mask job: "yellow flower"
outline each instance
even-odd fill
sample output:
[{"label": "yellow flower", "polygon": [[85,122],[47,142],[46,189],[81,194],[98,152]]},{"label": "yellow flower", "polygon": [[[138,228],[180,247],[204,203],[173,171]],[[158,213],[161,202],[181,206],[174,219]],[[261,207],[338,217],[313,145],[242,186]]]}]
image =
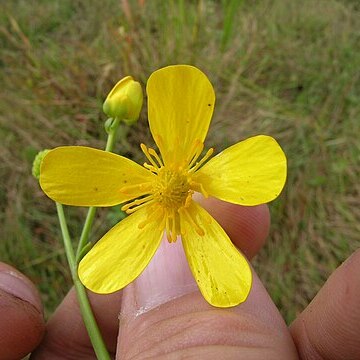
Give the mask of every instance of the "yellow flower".
[{"label": "yellow flower", "polygon": [[103,105],[103,112],[112,118],[118,117],[129,125],[133,123],[138,120],[142,106],[143,102],[143,96],[142,89],[140,83],[134,81],[131,76],[127,76],[119,81],[113,88],[108,95]]},{"label": "yellow flower", "polygon": [[149,127],[161,154],[142,144],[141,148],[148,160],[143,167],[120,155],[85,147],[60,147],[49,152],[42,163],[40,183],[45,193],[54,200],[67,205],[105,207],[127,202],[122,208],[130,215],[107,232],[82,260],[79,265],[79,277],[86,287],[97,293],[111,293],[124,287],[132,281],[142,272],[153,256],[161,241],[164,231],[169,242],[175,242],[180,237],[192,272],[203,295],[210,304],[220,307],[230,307],[245,301],[251,287],[252,279],[251,270],[246,259],[234,246],[225,232],[211,215],[192,199],[194,191],[239,205],[252,206],[268,202],[276,198],[283,188],[286,177],[286,157],[277,142],[269,136],[259,135],[237,143],[210,159],[214,149],[209,149],[201,159],[204,143],[214,108],[215,96],[213,88],[207,77],[195,67],[184,65],[164,67],[153,73],[147,83]]}]

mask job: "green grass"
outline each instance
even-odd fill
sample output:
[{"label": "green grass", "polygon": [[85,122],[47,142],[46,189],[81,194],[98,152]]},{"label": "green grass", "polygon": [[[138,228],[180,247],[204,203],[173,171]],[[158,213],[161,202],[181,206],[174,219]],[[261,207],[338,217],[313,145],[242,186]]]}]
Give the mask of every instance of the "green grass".
[{"label": "green grass", "polygon": [[[48,314],[52,311],[70,286],[70,278],[59,233],[54,205],[43,194],[30,174],[32,159],[37,150],[67,144],[84,144],[100,148],[104,146],[105,134],[102,128],[105,117],[101,111],[102,101],[117,79],[130,74],[144,83],[151,72],[164,65],[176,63],[192,63],[208,74],[216,90],[217,105],[208,141],[219,150],[248,136],[263,133],[271,135],[278,139],[287,154],[289,165],[287,186],[280,198],[271,204],[272,227],[268,242],[255,261],[255,267],[287,321],[291,321],[308,303],[332,271],[360,245],[360,204],[358,176],[360,169],[360,10],[357,1],[313,0],[213,1],[95,1],[45,0],[37,1],[13,0],[0,4],[0,140],[0,220],[0,258],[23,270],[40,288]],[[127,131],[127,141],[118,144],[116,150],[136,160],[141,159],[138,143],[150,141],[145,109],[140,122]],[[118,210],[102,211],[97,216],[93,237],[99,237],[121,214]],[[78,237],[85,210],[67,209],[73,234]]]}]

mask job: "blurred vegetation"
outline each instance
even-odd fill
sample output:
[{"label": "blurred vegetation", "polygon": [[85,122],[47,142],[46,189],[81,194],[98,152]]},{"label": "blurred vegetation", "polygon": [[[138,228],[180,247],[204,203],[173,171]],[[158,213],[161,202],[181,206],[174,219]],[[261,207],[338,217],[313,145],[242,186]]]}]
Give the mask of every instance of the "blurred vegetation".
[{"label": "blurred vegetation", "polygon": [[[291,0],[198,1],[54,0],[7,0],[0,3],[0,178],[0,259],[16,266],[33,280],[41,291],[48,315],[54,309],[70,286],[70,277],[59,233],[55,208],[52,202],[43,195],[31,174],[32,159],[39,150],[66,144],[80,144],[103,148],[104,142],[102,103],[107,93],[118,79],[129,74],[145,84],[150,73],[161,66],[177,63],[189,63],[197,66],[207,73],[216,90],[217,104],[208,142],[219,150],[251,135],[262,133],[272,135],[280,142],[288,157],[289,169],[287,185],[280,198],[271,204],[272,228],[267,244],[255,260],[254,265],[288,323],[304,308],[333,270],[360,245],[360,185],[358,181],[360,166],[360,8],[357,0],[305,0],[300,2]],[[144,109],[140,122],[126,131],[127,140],[117,144],[116,151],[140,161],[139,142],[151,142]],[[122,215],[119,208],[98,211],[93,236],[97,238]],[[67,208],[72,234],[77,237],[87,209]]]}]

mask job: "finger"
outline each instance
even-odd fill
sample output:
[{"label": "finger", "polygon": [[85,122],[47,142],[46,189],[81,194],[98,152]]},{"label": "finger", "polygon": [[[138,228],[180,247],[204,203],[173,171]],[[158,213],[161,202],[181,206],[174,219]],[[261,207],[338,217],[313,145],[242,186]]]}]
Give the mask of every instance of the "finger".
[{"label": "finger", "polygon": [[149,311],[145,312],[137,307],[138,295],[136,287],[132,286],[125,291],[121,316],[121,328],[119,338],[118,359],[143,358],[161,358],[166,355],[170,358],[240,359],[267,359],[288,360],[297,359],[296,351],[287,329],[281,317],[255,273],[253,286],[247,301],[235,308],[229,309],[220,309],[214,308],[207,304],[197,291],[171,300]]},{"label": "finger", "polygon": [[[252,288],[246,302],[234,308],[228,309],[217,309],[206,303],[199,291],[189,269],[180,241],[170,244],[164,241],[149,265],[138,279],[124,290],[120,320],[120,328],[117,358],[121,359],[136,358],[160,358],[165,355],[171,358],[201,358],[214,359],[218,358],[235,359],[296,359],[296,350],[283,320],[255,273]],[[267,208],[243,208],[212,200],[205,205],[232,237],[233,242],[240,247],[252,242],[252,247],[247,247],[249,255],[254,255],[256,250],[263,244],[268,231],[269,219]]]},{"label": "finger", "polygon": [[[72,288],[60,305],[47,324],[47,332],[40,346],[35,353],[33,353],[31,359],[41,360],[50,359],[54,360],[61,359],[96,359],[95,355],[82,318],[74,288]],[[121,292],[107,295],[100,295],[92,293],[88,291],[90,302],[96,319],[105,342],[110,353],[115,353],[117,335],[118,331],[118,317],[121,301]]]},{"label": "finger", "polygon": [[[146,269],[140,279],[136,281],[124,290],[120,324],[117,359],[167,358],[242,359],[293,360],[297,359],[296,350],[284,321],[257,276],[253,272],[253,285],[248,298],[246,302],[234,308],[226,309],[215,308],[207,304],[197,289],[194,281],[188,281],[186,288],[182,287],[182,291],[173,291],[183,279],[191,274],[186,275],[184,254],[179,249],[182,245],[178,242],[173,244],[173,249],[163,247],[156,256],[156,263]],[[159,289],[162,285],[168,289],[167,297],[154,293],[154,287]],[[156,268],[166,262],[174,267]],[[168,285],[172,281],[173,289]],[[173,251],[174,247],[178,247],[177,251]],[[163,260],[164,255],[168,260]]]},{"label": "finger", "polygon": [[360,359],[360,344],[359,340],[360,326],[360,309],[359,305],[360,291],[359,272],[360,274],[360,251],[358,250],[344,263],[333,273],[320,291],[309,305],[291,325],[291,332],[300,355],[300,359],[344,359],[351,360]]},{"label": "finger", "polygon": [[33,284],[24,276],[12,267],[0,262],[0,347],[1,351],[0,358],[4,360],[19,359],[23,357],[34,349],[41,340],[45,327],[42,311],[42,307],[39,295]]},{"label": "finger", "polygon": [[[57,310],[49,322],[47,329],[47,333],[38,351],[33,355],[32,359],[66,359],[76,355],[79,359],[95,357],[85,328],[80,314],[74,290],[72,289]],[[261,247],[264,242],[268,232],[269,224],[269,214],[266,205],[252,208],[236,206],[220,201],[206,199],[208,200],[201,200],[208,211],[218,217],[218,220],[229,234],[234,233],[233,240],[237,246],[243,246],[248,249],[249,256],[255,255],[255,251]],[[111,295],[98,295],[90,293],[91,302],[94,312],[99,323],[100,329],[103,334],[109,350],[114,353],[116,346],[116,341],[118,333],[118,316],[120,311],[121,297],[121,291]],[[221,208],[220,212],[216,210],[217,206]],[[161,283],[158,289],[162,289]],[[156,292],[155,286],[153,291]],[[165,296],[167,296],[166,289]]]}]

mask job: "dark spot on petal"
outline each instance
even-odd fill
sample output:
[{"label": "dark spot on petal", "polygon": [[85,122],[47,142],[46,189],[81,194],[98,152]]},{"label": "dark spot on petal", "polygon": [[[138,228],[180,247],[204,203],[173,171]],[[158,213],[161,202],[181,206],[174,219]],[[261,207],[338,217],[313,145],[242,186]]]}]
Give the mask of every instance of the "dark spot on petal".
[{"label": "dark spot on petal", "polygon": [[94,191],[97,192],[98,190],[98,188],[96,187],[94,187]]},{"label": "dark spot on petal", "polygon": [[208,104],[209,108],[211,105],[212,104]]}]

